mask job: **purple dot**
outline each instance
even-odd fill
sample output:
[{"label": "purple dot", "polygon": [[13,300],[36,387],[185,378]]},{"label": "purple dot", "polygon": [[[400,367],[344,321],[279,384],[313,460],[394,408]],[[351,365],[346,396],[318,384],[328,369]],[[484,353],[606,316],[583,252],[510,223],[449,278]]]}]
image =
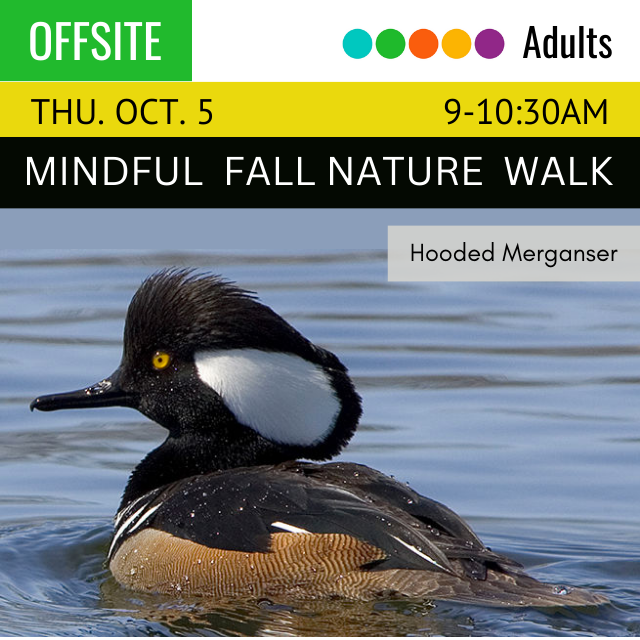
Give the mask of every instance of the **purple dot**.
[{"label": "purple dot", "polygon": [[491,29],[485,29],[478,34],[475,40],[475,47],[478,54],[485,59],[492,59],[498,57],[504,49],[504,38],[497,30]]}]

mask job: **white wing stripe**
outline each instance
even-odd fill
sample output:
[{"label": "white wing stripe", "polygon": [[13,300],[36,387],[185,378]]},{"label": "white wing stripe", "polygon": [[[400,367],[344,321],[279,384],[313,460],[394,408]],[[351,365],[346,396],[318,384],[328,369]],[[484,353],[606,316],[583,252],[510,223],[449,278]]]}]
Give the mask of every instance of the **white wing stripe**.
[{"label": "white wing stripe", "polygon": [[425,554],[418,549],[412,545],[395,536],[391,536],[398,542],[408,549],[416,554],[425,560],[441,569],[446,571],[446,569],[435,560],[429,556]]},{"label": "white wing stripe", "polygon": [[312,533],[307,530],[290,525],[289,524],[277,521],[278,522],[273,522],[271,526],[278,528],[291,533],[308,534]]},{"label": "white wing stripe", "polygon": [[118,527],[120,522],[125,515],[132,510],[135,505],[141,500],[146,497],[146,493],[129,504],[118,513],[115,518],[114,523],[114,527]]},{"label": "white wing stripe", "polygon": [[140,517],[134,526],[129,529],[128,533],[131,534],[135,530],[154,513],[162,506],[162,502],[150,509]]},{"label": "white wing stripe", "polygon": [[109,558],[119,538],[124,532],[127,528],[140,514],[149,505],[145,504],[136,511],[135,513],[125,520],[123,524],[119,527],[115,534],[113,539],[108,553]]}]

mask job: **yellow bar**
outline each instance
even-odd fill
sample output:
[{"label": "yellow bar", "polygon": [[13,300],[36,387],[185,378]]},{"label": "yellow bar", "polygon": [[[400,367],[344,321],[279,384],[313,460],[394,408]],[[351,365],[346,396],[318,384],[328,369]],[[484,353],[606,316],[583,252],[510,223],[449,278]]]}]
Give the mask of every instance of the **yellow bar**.
[{"label": "yellow bar", "polygon": [[[146,136],[251,137],[346,137],[520,137],[640,137],[640,119],[636,116],[640,97],[640,83],[1,83],[3,98],[0,102],[0,137]],[[136,102],[137,119],[130,125],[118,123],[116,112],[118,103],[124,99]],[[145,124],[141,117],[143,101],[177,98],[171,105],[171,124],[167,124],[167,103],[149,102],[145,108],[146,119],[159,124]],[[445,102],[450,99],[459,101],[461,113],[456,123],[447,124],[454,116],[445,112]],[[72,124],[68,124],[66,114],[57,114],[58,123],[53,125],[53,100],[57,100],[57,109],[67,108],[69,98],[72,106]],[[95,121],[85,126],[77,122],[77,100],[81,101],[81,118],[90,120],[92,98],[95,102]],[[121,118],[128,121],[133,115],[132,103],[122,103]],[[603,109],[596,118],[586,107],[585,99],[595,113],[605,100],[607,123],[603,122]],[[211,111],[211,123],[204,125],[197,124],[210,116],[199,108],[201,99],[211,100],[202,105]],[[39,106],[33,99],[49,99],[43,106],[43,124],[38,124]],[[524,122],[536,119],[527,100],[536,100],[537,123],[529,125]],[[479,103],[486,99],[488,124],[479,124],[484,118],[484,106]],[[496,109],[501,99],[499,117],[509,124],[499,124]],[[455,103],[449,102],[449,109],[454,111]]]}]

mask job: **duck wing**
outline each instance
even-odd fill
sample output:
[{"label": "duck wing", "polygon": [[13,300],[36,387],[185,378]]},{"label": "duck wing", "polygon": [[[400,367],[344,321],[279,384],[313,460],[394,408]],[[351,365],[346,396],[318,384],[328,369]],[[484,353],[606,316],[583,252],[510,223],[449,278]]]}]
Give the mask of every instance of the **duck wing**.
[{"label": "duck wing", "polygon": [[423,536],[428,538],[448,559],[459,559],[467,575],[476,579],[485,580],[487,567],[496,565],[513,570],[521,568],[520,564],[510,558],[494,552],[487,548],[463,519],[445,505],[419,494],[408,486],[380,472],[363,465],[342,462],[322,464],[297,462],[288,464],[288,470],[331,484],[342,487],[354,495],[369,501],[389,514],[404,514],[404,521],[414,527],[420,527]]},{"label": "duck wing", "polygon": [[[192,593],[208,594],[261,593],[269,595],[291,594],[303,597],[319,597],[336,594],[368,599],[385,593],[505,606],[579,606],[606,603],[605,597],[579,589],[541,583],[526,575],[519,565],[485,547],[463,521],[445,506],[423,497],[393,479],[362,466],[340,463],[323,465],[293,462],[278,465],[243,468],[192,477],[146,494],[120,511],[109,564],[118,581],[137,590],[169,592],[187,575]],[[177,551],[194,560],[185,574],[185,561]]]},{"label": "duck wing", "polygon": [[[194,477],[173,484],[166,490],[155,494],[146,507],[152,512],[139,527],[132,520],[130,528],[157,528],[174,536],[213,548],[251,553],[269,551],[274,534],[282,532],[316,534],[346,534],[381,550],[383,557],[375,562],[375,569],[401,568],[456,573],[446,555],[429,537],[427,528],[409,514],[397,509],[385,510],[382,500],[373,501],[335,483],[328,483],[322,478],[300,473],[295,467],[284,465],[245,468]],[[145,516],[144,510],[138,519]]]}]

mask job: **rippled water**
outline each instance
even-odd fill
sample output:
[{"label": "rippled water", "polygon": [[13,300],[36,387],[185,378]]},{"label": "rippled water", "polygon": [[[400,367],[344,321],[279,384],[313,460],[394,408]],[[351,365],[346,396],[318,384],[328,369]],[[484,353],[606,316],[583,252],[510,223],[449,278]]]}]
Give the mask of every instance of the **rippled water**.
[{"label": "rippled water", "polygon": [[[629,284],[387,284],[384,254],[301,256],[192,255],[5,253],[0,260],[0,634],[193,635],[242,634],[367,635],[640,635],[640,286]],[[368,464],[410,482],[415,489],[447,504],[466,517],[489,546],[517,558],[538,578],[599,589],[614,603],[594,610],[515,611],[441,603],[401,602],[368,603],[328,602],[292,607],[276,602],[177,600],[131,594],[116,585],[104,567],[113,516],[130,469],[163,438],[163,430],[126,408],[31,415],[27,403],[38,394],[76,388],[101,379],[118,365],[124,311],[140,280],[159,266],[190,265],[220,272],[251,288],[313,340],[337,352],[349,366],[366,403],[363,424],[343,458]]]}]

